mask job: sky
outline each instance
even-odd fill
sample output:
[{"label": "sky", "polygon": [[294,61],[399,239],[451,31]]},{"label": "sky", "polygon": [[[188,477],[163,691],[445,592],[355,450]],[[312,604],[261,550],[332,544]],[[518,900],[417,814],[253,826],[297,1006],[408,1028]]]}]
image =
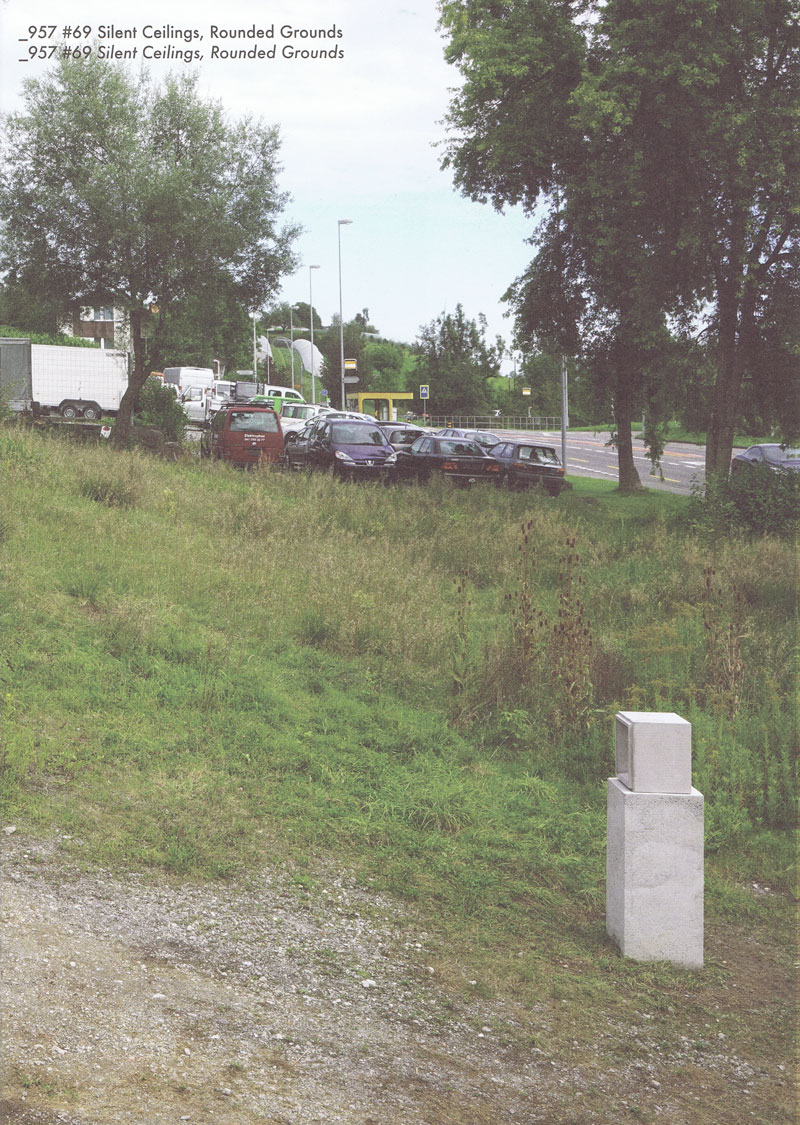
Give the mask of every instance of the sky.
[{"label": "sky", "polygon": [[[67,43],[138,51],[130,67],[147,66],[156,78],[181,68],[199,72],[202,96],[220,101],[232,117],[251,115],[281,129],[281,187],[292,196],[285,215],[304,229],[295,246],[301,265],[284,283],[279,299],[292,303],[311,300],[325,324],[339,311],[338,219],[351,219],[351,225],[341,226],[343,311],[346,321],[366,307],[373,325],[387,338],[412,343],[421,327],[460,303],[469,317],[487,316],[489,341],[500,335],[510,345],[513,326],[501,297],[531,259],[532,219],[515,208],[499,215],[492,207],[465,200],[453,186],[451,173],[440,169],[443,120],[458,73],[445,63],[435,0],[407,0],[408,7],[372,0],[218,0],[208,3],[185,0],[66,0],[0,0],[0,109],[19,109],[24,78],[44,75],[53,62],[36,57],[37,49]],[[254,49],[268,52],[275,47],[275,58],[214,58],[213,52]],[[339,58],[302,58],[291,52],[322,49],[339,51]],[[225,31],[273,32],[260,37],[230,38]],[[91,29],[88,36],[64,38],[64,29]],[[174,53],[199,51],[203,57],[186,59]],[[306,33],[321,30],[334,33],[316,39]],[[151,57],[158,51],[172,53],[169,59]]]}]

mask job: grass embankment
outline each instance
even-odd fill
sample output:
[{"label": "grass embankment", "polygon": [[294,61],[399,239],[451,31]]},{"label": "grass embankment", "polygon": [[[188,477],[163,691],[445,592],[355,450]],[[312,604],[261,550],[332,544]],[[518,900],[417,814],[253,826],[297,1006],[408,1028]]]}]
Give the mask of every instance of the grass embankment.
[{"label": "grass embankment", "polygon": [[[728,923],[750,927],[742,951],[756,932],[782,974],[789,974],[794,813],[797,789],[793,712],[794,571],[792,546],[775,539],[705,538],[683,499],[658,492],[623,498],[610,485],[582,480],[558,499],[477,489],[354,487],[277,471],[243,474],[190,460],[174,465],[0,429],[3,506],[0,516],[0,605],[5,819],[33,831],[61,830],[88,860],[140,870],[151,864],[190,878],[225,877],[267,856],[293,864],[299,880],[314,880],[314,859],[323,853],[412,903],[442,940],[443,959],[525,998],[568,1004],[550,1032],[570,1038],[595,1003],[625,1020],[632,1004],[702,1026],[705,1010],[727,996],[735,956],[720,937]],[[604,926],[605,779],[613,770],[613,714],[618,710],[674,710],[693,722],[694,783],[707,798],[709,964],[698,984],[676,969],[622,963],[607,943]],[[791,993],[776,980],[775,1004],[755,1030],[737,1010],[725,1024],[725,1034],[745,1036],[765,1060],[790,1028]],[[753,882],[778,893],[755,896]]]},{"label": "grass embankment", "polygon": [[[688,430],[684,425],[676,421],[672,421],[666,424],[664,438],[666,442],[677,443],[684,443],[705,446],[707,442],[707,433],[703,431]],[[780,440],[773,437],[761,435],[751,435],[736,433],[733,438],[733,448],[746,448],[755,444],[768,443]],[[612,432],[615,428],[614,424],[610,422],[586,426],[569,426],[569,432]],[[641,422],[633,422],[630,430],[636,435],[640,435],[643,427]]]}]

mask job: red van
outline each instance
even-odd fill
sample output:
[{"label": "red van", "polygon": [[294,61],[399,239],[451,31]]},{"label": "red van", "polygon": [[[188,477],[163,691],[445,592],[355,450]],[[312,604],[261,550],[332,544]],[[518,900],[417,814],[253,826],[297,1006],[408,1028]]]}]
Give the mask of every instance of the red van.
[{"label": "red van", "polygon": [[281,462],[283,458],[284,444],[279,420],[274,408],[251,404],[241,404],[219,410],[214,416],[209,429],[204,432],[201,438],[201,453],[230,463],[236,466],[250,466],[266,462]]}]

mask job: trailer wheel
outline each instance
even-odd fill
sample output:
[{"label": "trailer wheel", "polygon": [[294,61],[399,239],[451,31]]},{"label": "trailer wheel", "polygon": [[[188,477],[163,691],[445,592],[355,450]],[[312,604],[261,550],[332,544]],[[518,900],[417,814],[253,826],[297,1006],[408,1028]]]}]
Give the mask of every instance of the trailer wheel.
[{"label": "trailer wheel", "polygon": [[83,418],[88,421],[97,421],[101,416],[101,410],[97,404],[86,404],[83,409]]},{"label": "trailer wheel", "polygon": [[61,404],[60,411],[62,417],[67,420],[74,420],[78,414],[77,406],[73,403],[68,402]]}]

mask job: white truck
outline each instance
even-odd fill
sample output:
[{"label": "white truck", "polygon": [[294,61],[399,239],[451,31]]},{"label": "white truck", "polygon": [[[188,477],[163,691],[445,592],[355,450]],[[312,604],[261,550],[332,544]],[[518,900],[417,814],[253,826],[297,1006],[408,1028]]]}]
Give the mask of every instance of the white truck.
[{"label": "white truck", "polygon": [[236,400],[236,384],[230,381],[214,380],[210,387],[202,386],[190,386],[180,394],[179,400],[190,422],[203,425],[209,422],[212,416],[225,406],[233,404]]},{"label": "white truck", "polygon": [[106,349],[34,344],[28,338],[0,338],[0,394],[12,410],[42,415],[57,413],[67,420],[82,417],[87,420],[96,420],[103,414],[116,414],[128,384],[129,358],[127,353]]}]

